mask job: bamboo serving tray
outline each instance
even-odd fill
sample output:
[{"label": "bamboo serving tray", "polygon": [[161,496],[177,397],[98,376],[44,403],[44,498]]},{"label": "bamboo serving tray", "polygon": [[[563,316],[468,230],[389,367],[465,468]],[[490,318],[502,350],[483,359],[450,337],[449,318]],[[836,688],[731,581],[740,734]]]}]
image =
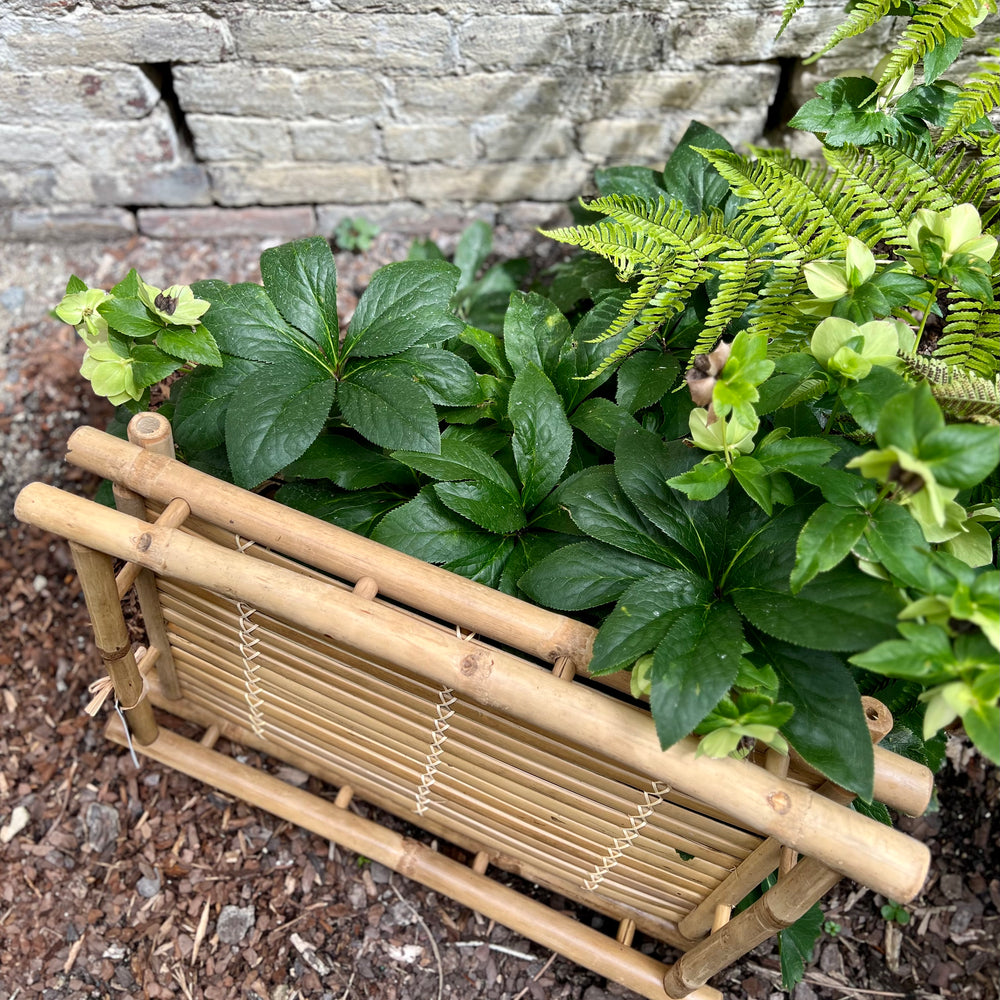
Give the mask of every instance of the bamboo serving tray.
[{"label": "bamboo serving tray", "polygon": [[[39,483],[19,495],[15,515],[69,540],[102,655],[130,732],[112,715],[108,736],[170,766],[394,869],[649,998],[720,998],[708,979],[806,911],[845,875],[901,903],[917,895],[928,873],[926,846],[849,808],[851,796],[797,762],[771,754],[743,761],[697,757],[693,737],[662,752],[647,708],[629,697],[627,675],[612,676],[602,688],[586,672],[594,630],[198,472],[174,460],[168,422],[155,414],[139,414],[129,426],[129,443],[85,427],[70,437],[68,461],[113,481],[117,511]],[[911,816],[924,812],[931,794],[931,772],[875,745],[876,798]],[[515,873],[620,921],[613,939],[490,878],[489,868]],[[329,798],[303,791],[212,749],[220,735],[302,769],[332,785]],[[356,815],[346,807],[355,795],[469,852],[470,866]],[[142,611],[149,649],[137,663],[128,638],[120,600],[134,585]],[[631,946],[636,929],[685,953],[669,967]],[[200,742],[182,738],[153,707],[206,728]],[[776,869],[780,878],[757,902],[730,919],[733,907]],[[886,709],[873,701],[866,706],[875,742],[892,727]],[[113,558],[127,563],[115,577]]]}]

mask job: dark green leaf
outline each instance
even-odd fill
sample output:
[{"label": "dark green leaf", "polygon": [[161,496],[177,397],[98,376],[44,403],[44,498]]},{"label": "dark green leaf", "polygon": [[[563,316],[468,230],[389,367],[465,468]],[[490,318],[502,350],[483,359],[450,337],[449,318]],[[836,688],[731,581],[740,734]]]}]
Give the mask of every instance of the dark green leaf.
[{"label": "dark green leaf", "polygon": [[516,376],[528,365],[532,363],[548,375],[554,371],[559,361],[563,346],[572,333],[569,322],[551,301],[535,293],[514,292],[510,298],[510,303],[504,322],[504,346],[507,358]]},{"label": "dark green leaf", "polygon": [[537,563],[520,578],[519,585],[527,595],[538,603],[562,611],[574,611],[592,608],[615,601],[633,583],[659,573],[663,569],[660,565],[596,542],[587,541],[563,546]]},{"label": "dark green leaf", "polygon": [[944,417],[926,382],[907,391],[899,392],[884,403],[877,424],[876,439],[880,448],[896,447],[915,456],[920,454],[920,442],[934,432],[944,427]]},{"label": "dark green leaf", "polygon": [[840,389],[840,398],[847,410],[862,429],[870,433],[875,432],[884,405],[890,398],[906,389],[908,385],[901,376],[882,366],[874,366],[868,376],[856,383],[852,383]]},{"label": "dark green leaf", "polygon": [[723,492],[730,481],[731,472],[720,455],[710,455],[686,472],[670,478],[666,483],[669,487],[685,494],[693,501],[705,501],[712,500]]},{"label": "dark green leaf", "polygon": [[65,295],[88,291],[89,287],[86,283],[75,274],[71,274],[70,278],[68,279],[65,291]]},{"label": "dark green leaf", "polygon": [[160,350],[152,344],[131,344],[130,356],[132,360],[131,372],[137,388],[146,388],[161,381],[182,366],[182,362]]},{"label": "dark green leaf", "polygon": [[171,397],[176,405],[172,424],[176,444],[187,453],[205,451],[223,444],[225,439],[225,416],[233,393],[246,377],[260,367],[256,362],[234,357],[226,357],[221,368],[198,368],[177,380],[171,388]]},{"label": "dark green leaf", "polygon": [[796,563],[790,579],[791,591],[796,593],[818,574],[829,570],[840,563],[850,552],[864,531],[868,523],[866,512],[837,506],[827,503],[818,508],[805,524],[796,544]]},{"label": "dark green leaf", "polygon": [[339,325],[337,311],[337,281],[335,260],[329,245],[324,238],[317,236],[266,249],[261,255],[260,266],[264,287],[270,299],[286,321],[306,335],[320,348],[327,350],[332,361],[337,357],[339,341]]},{"label": "dark green leaf", "polygon": [[758,460],[748,455],[739,455],[733,462],[731,468],[732,473],[748,495],[769,515],[772,513],[772,505],[771,480],[769,472]]},{"label": "dark green leaf", "polygon": [[852,567],[841,565],[805,586],[796,596],[774,589],[757,588],[733,589],[732,596],[738,608],[750,622],[762,631],[788,642],[825,650],[853,652],[895,636],[895,618],[903,603],[894,588],[861,573]]},{"label": "dark green leaf", "polygon": [[323,369],[303,358],[264,366],[245,378],[233,392],[226,415],[226,443],[229,460],[236,484],[248,489],[253,488],[302,455],[323,428],[337,392],[337,385]]},{"label": "dark green leaf", "polygon": [[222,356],[211,334],[203,325],[199,324],[196,328],[180,326],[161,329],[155,339],[156,345],[163,351],[184,361],[215,367],[222,366]]},{"label": "dark green leaf", "polygon": [[432,404],[423,389],[408,379],[398,377],[389,369],[383,369],[376,363],[369,363],[348,371],[339,386],[338,401],[345,421],[369,441],[386,448],[437,453],[441,447],[437,416]]},{"label": "dark green leaf", "polygon": [[435,344],[462,333],[463,325],[451,312],[450,304],[459,276],[459,269],[444,261],[405,261],[389,264],[376,271],[361,298],[350,322],[342,350],[344,356],[371,358],[395,354],[417,344]]},{"label": "dark green leaf", "polygon": [[110,295],[121,298],[137,298],[139,290],[139,275],[135,268],[131,268],[125,278],[111,289]]},{"label": "dark green leaf", "polygon": [[944,30],[944,40],[935,45],[923,55],[923,72],[925,81],[929,84],[937,80],[960,55],[963,44],[963,39]]},{"label": "dark green leaf", "polygon": [[508,497],[517,500],[518,496],[517,488],[512,478],[499,462],[480,448],[456,435],[452,434],[441,438],[441,445],[439,454],[429,454],[402,450],[394,453],[393,458],[430,477],[442,482],[471,481],[488,481],[501,488]]},{"label": "dark green leaf", "polygon": [[510,370],[504,357],[500,339],[490,332],[466,325],[459,335],[461,342],[472,347],[476,352],[490,367],[495,375],[502,377],[510,376]]},{"label": "dark green leaf", "polygon": [[471,284],[484,264],[491,251],[493,239],[491,225],[481,220],[475,220],[463,232],[456,247],[453,260],[460,272],[457,288],[460,292]]},{"label": "dark green leaf", "polygon": [[[594,641],[592,661],[587,668],[594,674],[608,673],[629,665],[637,658],[658,646],[684,609],[705,609],[712,601],[712,587],[709,581],[683,570],[662,570],[658,573],[631,586],[602,625]],[[737,656],[733,664],[735,677]]]},{"label": "dark green leaf", "polygon": [[641,350],[625,359],[619,367],[616,400],[617,404],[632,413],[656,404],[673,385],[679,373],[679,364],[674,356],[660,351]]},{"label": "dark green leaf", "polygon": [[475,372],[465,360],[448,350],[422,346],[412,348],[388,358],[382,359],[379,366],[383,371],[389,371],[401,378],[405,378],[422,387],[433,404],[447,406],[475,406],[485,399]]},{"label": "dark green leaf", "polygon": [[600,447],[610,452],[614,450],[616,442],[623,431],[628,428],[639,429],[640,425],[627,411],[605,398],[599,397],[585,400],[576,408],[570,419],[572,426],[583,432],[592,441]]},{"label": "dark green leaf", "polygon": [[342,492],[312,483],[291,483],[280,487],[275,498],[281,503],[356,533],[369,535],[385,514],[399,506],[404,501],[400,495],[388,491],[367,489],[361,492]]},{"label": "dark green leaf", "polygon": [[651,535],[649,526],[628,500],[611,466],[595,466],[578,473],[559,487],[557,501],[568,510],[575,524],[584,532],[605,543],[667,566],[680,566],[682,561],[665,540]]},{"label": "dark green leaf", "polygon": [[287,478],[320,479],[330,480],[343,490],[365,490],[377,485],[389,484],[400,485],[414,482],[414,476],[403,464],[372,449],[342,434],[323,433],[314,441],[300,458],[285,467],[284,474]]},{"label": "dark green leaf", "polygon": [[738,613],[728,602],[685,607],[678,612],[666,634],[657,646],[654,654],[650,707],[662,749],[666,749],[689,734],[726,694],[736,678],[743,645],[742,625]]},{"label": "dark green leaf", "polygon": [[564,412],[562,401],[546,375],[535,364],[527,363],[517,374],[509,393],[508,415],[514,430],[512,443],[515,460],[522,484],[522,497],[524,509],[530,511],[548,494],[559,481],[568,461],[572,444],[572,430]]},{"label": "dark green leaf", "polygon": [[663,173],[663,184],[668,193],[668,197],[680,200],[687,211],[695,215],[706,213],[712,208],[721,206],[729,194],[729,185],[716,169],[698,153],[697,149],[732,151],[732,147],[726,139],[708,126],[696,121],[692,121],[667,161]]},{"label": "dark green leaf", "polygon": [[814,947],[822,932],[824,920],[824,914],[819,904],[814,904],[805,914],[789,926],[779,931],[778,936],[782,981],[782,988],[790,992],[802,979],[806,968],[812,961]]},{"label": "dark green leaf", "polygon": [[995,427],[970,424],[950,424],[942,427],[928,435],[921,441],[918,452],[920,459],[930,465],[938,482],[943,486],[964,489],[970,488],[985,479],[1000,463],[1000,438]]},{"label": "dark green leaf", "polygon": [[934,591],[940,575],[933,562],[929,546],[925,540],[919,525],[905,508],[893,503],[882,503],[871,515],[871,528],[865,535],[874,555],[890,574],[904,585],[930,592]]},{"label": "dark green leaf", "polygon": [[768,641],[763,652],[779,677],[779,698],[794,705],[794,714],[782,730],[790,743],[812,767],[834,782],[868,800],[872,797],[874,762],[872,746],[859,694],[849,671],[839,658],[828,653],[807,650],[780,642]]},{"label": "dark green leaf", "polygon": [[498,585],[507,559],[515,546],[514,540],[483,531],[442,505],[431,489],[425,489],[413,500],[386,515],[371,535],[375,540],[428,562],[434,563],[494,588]]},{"label": "dark green leaf", "polygon": [[450,509],[488,531],[501,535],[511,534],[526,526],[526,518],[519,498],[512,495],[495,483],[485,480],[479,482],[463,481],[437,483],[433,488],[438,499]]},{"label": "dark green leaf", "polygon": [[313,344],[300,333],[286,323],[261,286],[249,283],[231,285],[221,281],[211,280],[199,282],[192,286],[195,295],[210,302],[211,306],[202,319],[202,323],[209,331],[224,354],[256,361],[279,361],[299,354],[302,348],[313,349]]},{"label": "dark green leaf", "polygon": [[659,176],[651,168],[640,166],[618,166],[606,168],[598,168],[594,173],[594,183],[602,196],[617,194],[637,197],[654,203],[666,194]]}]

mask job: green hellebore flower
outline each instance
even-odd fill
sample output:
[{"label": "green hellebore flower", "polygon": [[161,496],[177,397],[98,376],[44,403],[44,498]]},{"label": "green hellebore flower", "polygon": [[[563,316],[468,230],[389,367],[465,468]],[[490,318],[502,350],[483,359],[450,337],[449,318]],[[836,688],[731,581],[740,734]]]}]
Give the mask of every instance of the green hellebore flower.
[{"label": "green hellebore flower", "polygon": [[89,347],[107,339],[108,327],[106,320],[98,313],[97,307],[111,296],[101,289],[87,289],[89,290],[67,294],[55,308],[56,315],[65,322],[76,327],[78,333]]},{"label": "green hellebore flower", "polygon": [[927,703],[923,726],[923,739],[928,740],[958,717],[977,706],[978,700],[967,681],[957,680],[925,691],[919,696],[919,700]]},{"label": "green hellebore flower", "polygon": [[696,751],[696,756],[707,756],[715,758],[729,756],[735,752],[744,736],[752,738],[774,749],[785,756],[788,752],[788,744],[776,726],[764,724],[746,724],[734,722],[731,726],[716,729],[701,738]]},{"label": "green hellebore flower", "polygon": [[911,513],[925,531],[932,527],[944,528],[947,518],[946,506],[958,494],[956,489],[944,487],[938,483],[930,466],[899,448],[891,447],[870,451],[849,461],[845,468],[858,468],[863,476],[874,479],[881,483],[896,482],[908,495],[900,502],[910,506]]},{"label": "green hellebore flower", "polygon": [[855,381],[865,378],[876,364],[891,368],[898,364],[897,353],[900,347],[900,331],[895,321],[872,321],[858,326],[849,320],[837,317],[828,317],[817,326],[810,341],[810,352],[827,370]]},{"label": "green hellebore flower", "polygon": [[653,654],[646,654],[636,660],[630,675],[630,688],[632,696],[638,699],[651,693],[652,682],[651,675],[651,670],[654,658]]},{"label": "green hellebore flower", "polygon": [[996,253],[998,242],[995,237],[982,234],[981,218],[975,207],[968,202],[940,212],[924,209],[917,210],[907,227],[907,237],[912,248],[919,253],[926,243],[937,243],[942,252],[942,264],[946,264],[955,254],[967,254],[988,263]]},{"label": "green hellebore flower", "polygon": [[144,392],[136,386],[132,371],[132,359],[120,356],[106,343],[98,343],[88,349],[81,365],[80,374],[90,380],[95,393],[106,397],[116,406],[130,400],[139,400]]},{"label": "green hellebore flower", "polygon": [[139,279],[139,297],[143,304],[168,324],[182,326],[189,326],[197,323],[211,305],[207,300],[196,299],[190,287],[183,285],[174,285],[162,290],[154,287]]},{"label": "green hellebore flower", "polygon": [[747,427],[732,413],[726,418],[719,418],[708,424],[708,412],[705,408],[696,407],[689,412],[689,427],[694,444],[703,450],[711,452],[724,452],[726,448],[747,454],[753,451],[754,447],[753,437],[759,427],[759,419],[751,427]]},{"label": "green hellebore flower", "polygon": [[809,289],[815,298],[822,302],[834,302],[865,283],[874,275],[876,267],[874,256],[865,244],[854,237],[849,237],[844,265],[827,262],[811,262],[802,267]]}]

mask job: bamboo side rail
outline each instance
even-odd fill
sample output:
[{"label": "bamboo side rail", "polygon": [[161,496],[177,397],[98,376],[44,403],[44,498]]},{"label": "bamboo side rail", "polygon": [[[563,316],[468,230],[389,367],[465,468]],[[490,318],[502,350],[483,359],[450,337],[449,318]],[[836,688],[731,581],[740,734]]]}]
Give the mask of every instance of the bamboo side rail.
[{"label": "bamboo side rail", "polygon": [[666,973],[663,986],[668,996],[678,1000],[704,984],[710,978],[778,931],[793,923],[840,881],[840,875],[811,858],[803,858],[770,889],[748,908],[724,924],[684,954]]},{"label": "bamboo side rail", "polygon": [[[668,966],[574,920],[412,840],[284,782],[164,729],[154,742],[141,748],[143,753],[186,774],[374,860],[501,923],[520,934],[636,991],[649,1000],[667,1000],[662,984]],[[685,994],[692,1000],[723,1000],[718,990],[702,986]],[[120,744],[125,737],[113,718],[108,727],[108,735]]]},{"label": "bamboo side rail", "polygon": [[[782,843],[896,900],[907,901],[919,892],[930,864],[927,846],[747,762],[694,756],[697,742],[689,738],[662,752],[649,714],[580,685],[568,684],[509,653],[471,645],[407,617],[405,629],[398,628],[399,613],[389,606],[337,591],[336,610],[331,613],[330,586],[291,571],[254,562],[183,532],[146,523],[40,484],[32,484],[21,492],[14,510],[20,519],[124,559],[239,600],[410,669],[491,708],[508,713],[573,742],[581,739],[580,719],[586,719],[588,739],[619,763],[662,781],[696,800],[714,802],[740,825],[780,839]],[[125,457],[141,472],[156,474],[165,475],[173,463],[106,438],[128,450]],[[313,556],[318,524],[310,517],[301,544]],[[232,511],[234,518],[257,499],[239,490]],[[168,492],[203,499],[206,491],[181,489],[175,482]],[[370,575],[372,565],[366,563],[357,577]],[[396,590],[408,598],[410,586]],[[272,510],[265,515],[277,529]]]},{"label": "bamboo side rail", "polygon": [[[539,608],[374,542],[369,539],[218,480],[172,459],[165,452],[155,453],[92,428],[82,426],[69,437],[67,461],[120,484],[164,506],[179,495],[188,500],[194,516],[353,583],[378,568],[380,594],[552,663],[568,656],[579,673],[585,677],[595,630],[570,618]],[[934,776],[922,766],[876,746],[874,798],[908,815],[921,815],[930,801]],[[144,428],[136,440],[159,442],[170,424],[156,414],[139,414],[131,423]],[[595,678],[601,683],[626,693],[630,689],[627,672]]]}]

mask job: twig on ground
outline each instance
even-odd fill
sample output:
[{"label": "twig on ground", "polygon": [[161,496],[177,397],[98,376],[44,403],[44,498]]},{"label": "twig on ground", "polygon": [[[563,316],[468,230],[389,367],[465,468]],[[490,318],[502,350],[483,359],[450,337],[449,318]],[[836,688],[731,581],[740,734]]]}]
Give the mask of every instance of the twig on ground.
[{"label": "twig on ground", "polygon": [[526,986],[513,997],[513,1000],[522,1000],[527,994],[530,988],[531,983],[537,982],[552,964],[557,956],[557,952],[553,952],[545,963],[537,973],[532,978],[527,986]]},{"label": "twig on ground", "polygon": [[401,902],[408,907],[426,934],[436,961],[438,973],[438,987],[437,1000],[442,1000],[444,985],[444,973],[440,953],[430,928],[415,907],[407,900],[403,896],[392,882],[390,876],[389,886]]},{"label": "twig on ground", "polygon": [[461,948],[466,948],[486,946],[491,950],[527,961],[537,961],[537,956],[522,952],[516,950],[502,945],[491,943],[487,941],[467,941],[465,942],[456,942],[454,946]]}]

